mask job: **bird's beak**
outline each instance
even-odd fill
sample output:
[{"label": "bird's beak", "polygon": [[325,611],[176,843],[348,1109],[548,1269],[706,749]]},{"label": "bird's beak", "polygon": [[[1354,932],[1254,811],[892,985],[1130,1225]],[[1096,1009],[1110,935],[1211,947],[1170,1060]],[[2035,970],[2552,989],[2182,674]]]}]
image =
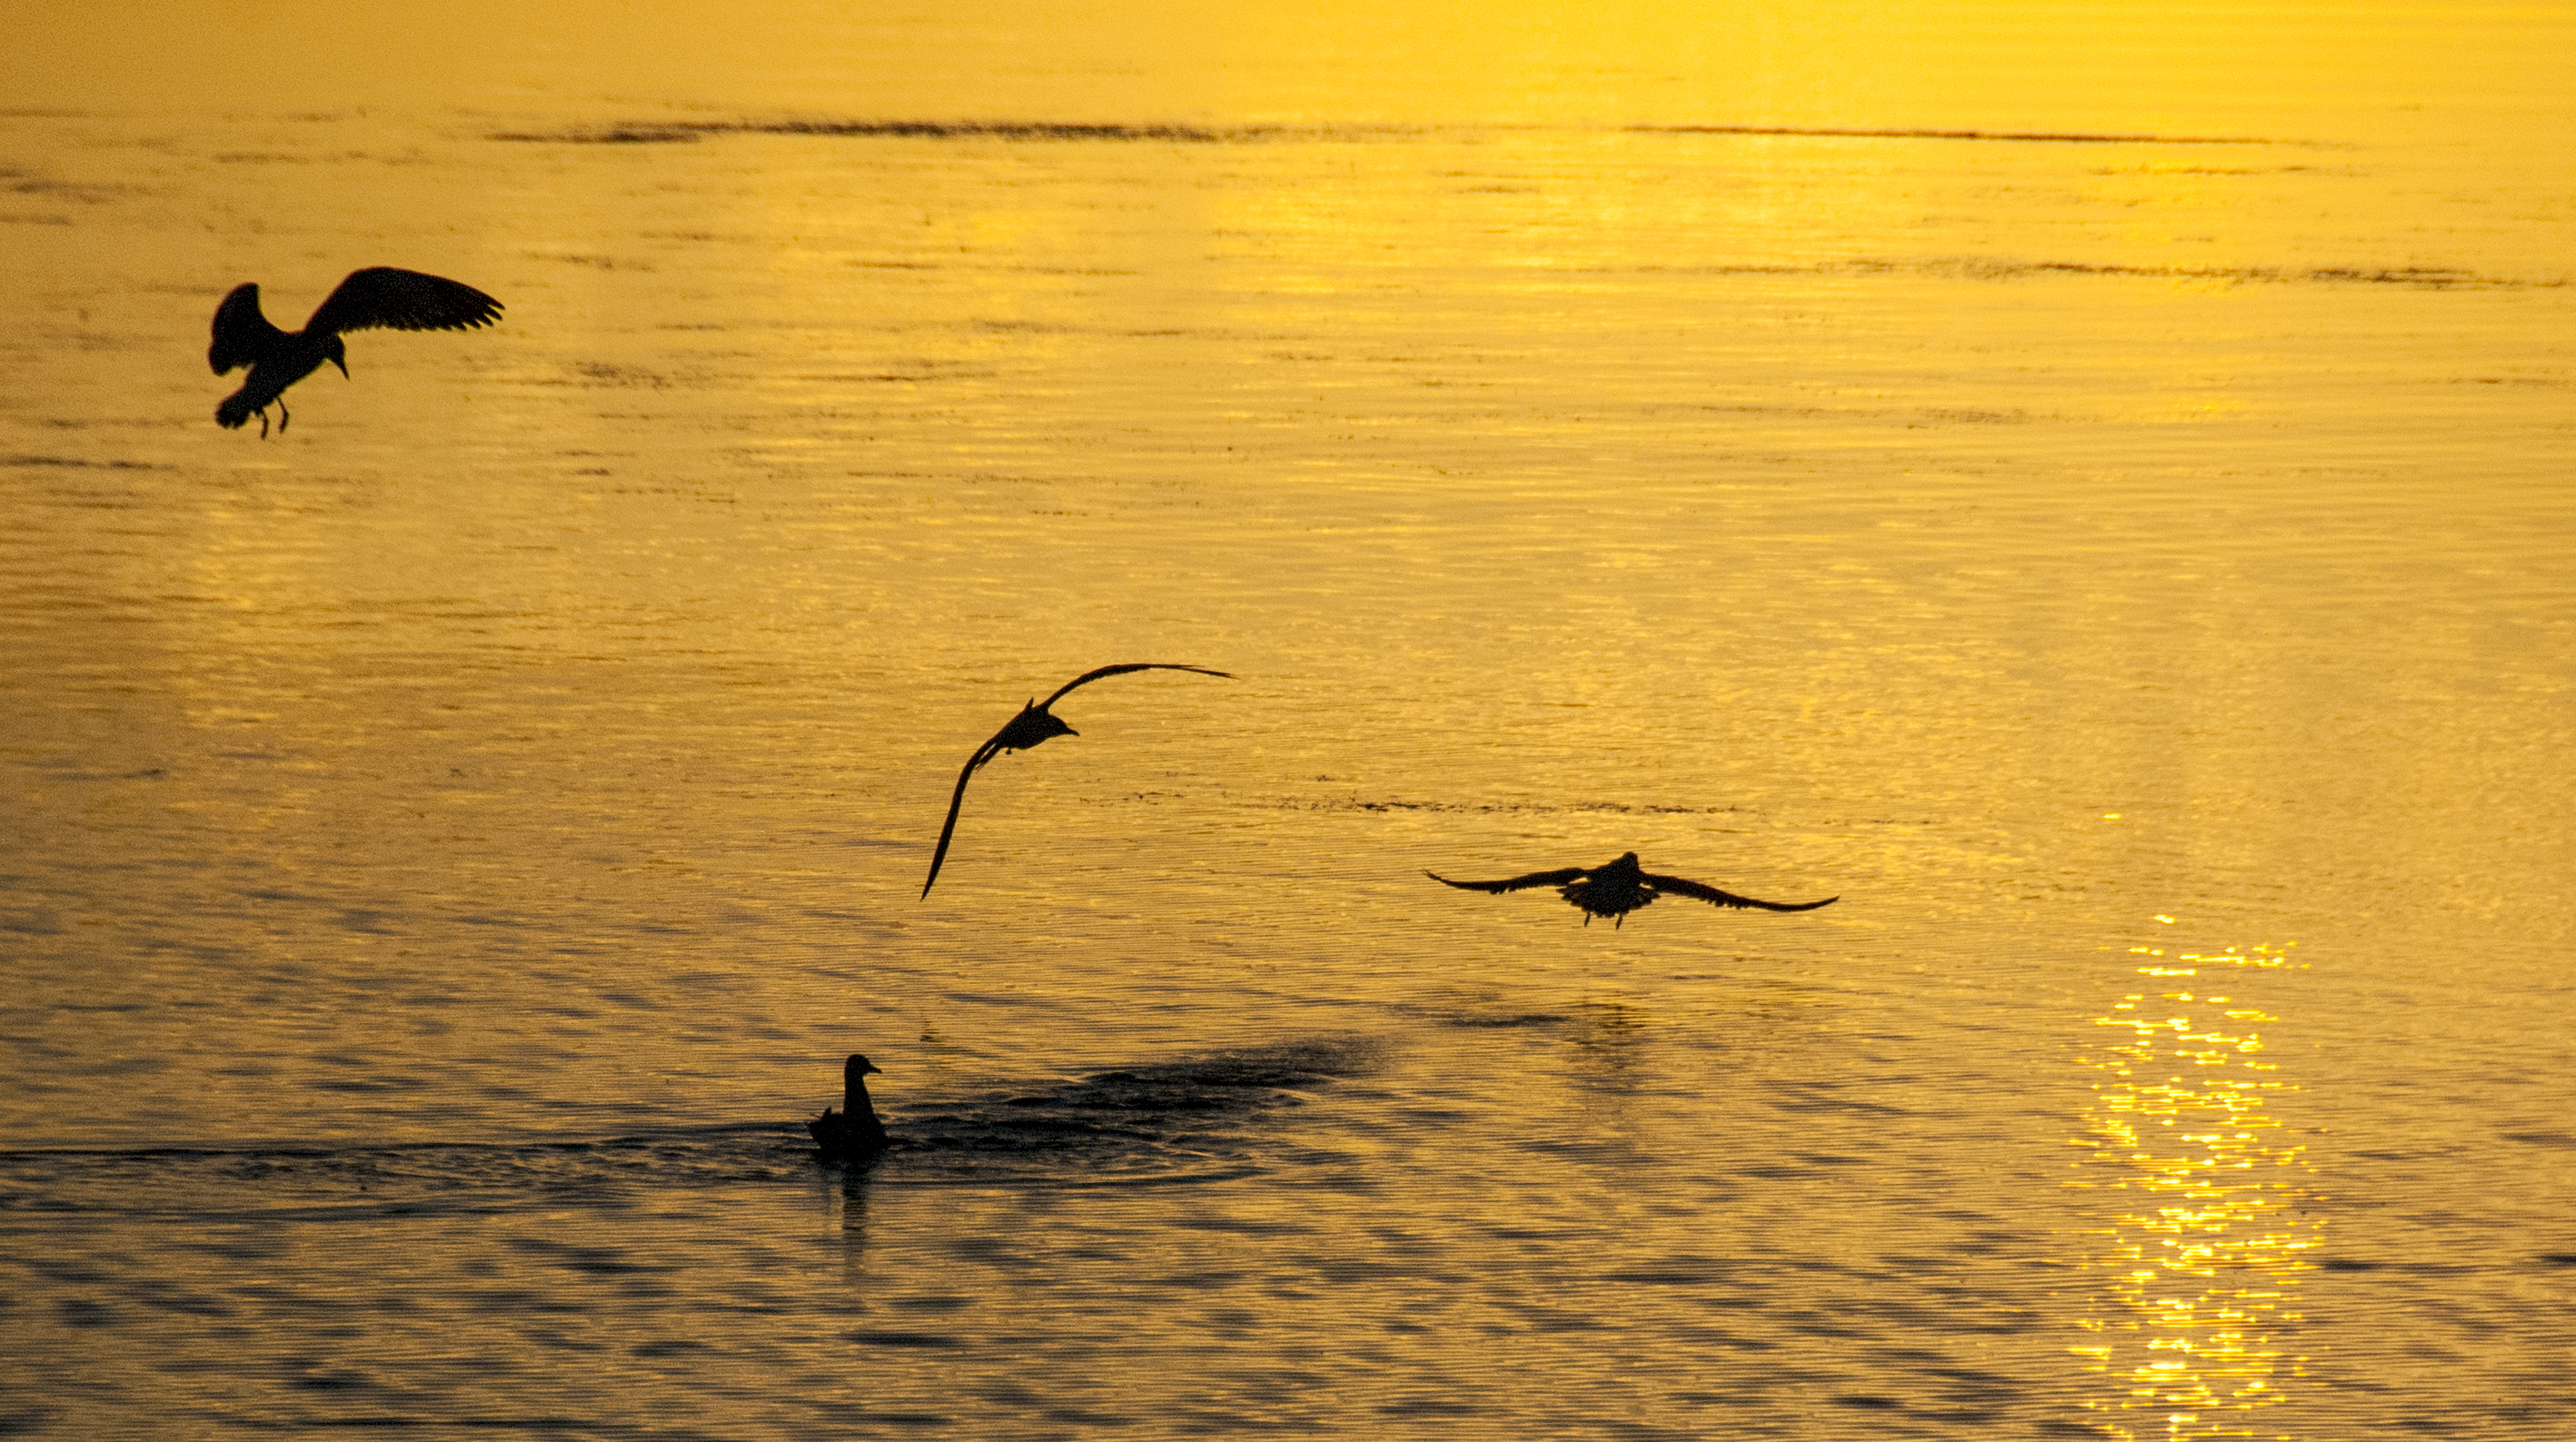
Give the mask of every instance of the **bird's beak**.
[{"label": "bird's beak", "polygon": [[862,1062],[861,1068],[862,1074],[881,1074],[882,1069],[876,1066],[871,1062]]},{"label": "bird's beak", "polygon": [[344,360],[333,356],[332,360],[335,365],[341,372],[346,380],[350,378],[348,370]]}]

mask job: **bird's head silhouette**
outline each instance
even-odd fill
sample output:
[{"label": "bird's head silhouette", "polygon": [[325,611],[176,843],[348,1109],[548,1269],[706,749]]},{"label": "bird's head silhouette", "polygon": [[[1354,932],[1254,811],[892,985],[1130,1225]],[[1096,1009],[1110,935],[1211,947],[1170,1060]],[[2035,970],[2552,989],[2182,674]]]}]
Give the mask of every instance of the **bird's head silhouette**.
[{"label": "bird's head silhouette", "polygon": [[861,1054],[850,1054],[845,1064],[845,1074],[852,1079],[867,1074],[881,1074],[881,1069],[877,1067]]}]

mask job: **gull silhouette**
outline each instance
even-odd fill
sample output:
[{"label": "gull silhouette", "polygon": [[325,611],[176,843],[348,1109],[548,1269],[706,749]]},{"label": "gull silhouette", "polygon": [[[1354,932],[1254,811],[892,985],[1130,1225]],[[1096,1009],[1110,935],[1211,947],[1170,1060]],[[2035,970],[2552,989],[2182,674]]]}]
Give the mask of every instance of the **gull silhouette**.
[{"label": "gull silhouette", "polygon": [[1043,702],[1032,699],[1016,716],[975,751],[961,770],[921,895],[925,898],[940,871],[952,839],[967,783],[975,772],[1004,751],[1028,750],[1055,736],[1080,734],[1050,712],[1052,705],[1074,689],[1109,676],[1151,669],[1173,669],[1230,679],[1232,674],[1200,667],[1162,663],[1129,663],[1098,667],[1065,684]]},{"label": "gull silhouette", "polygon": [[1740,896],[1682,878],[1643,872],[1635,852],[1624,853],[1614,861],[1593,868],[1567,868],[1494,881],[1472,882],[1450,880],[1427,871],[1423,874],[1452,887],[1498,894],[1538,886],[1557,886],[1564,899],[1584,912],[1586,926],[1594,916],[1614,918],[1614,928],[1624,923],[1625,914],[1652,904],[1661,894],[1684,896],[1722,906],[1788,912],[1811,910],[1837,902],[1839,896],[1802,904],[1777,903]]},{"label": "gull silhouette", "polygon": [[361,329],[460,330],[492,324],[504,308],[490,296],[453,280],[397,268],[381,267],[355,270],[321,303],[300,332],[283,332],[263,317],[257,284],[241,284],[227,295],[214,316],[208,360],[218,377],[241,365],[250,368],[241,388],[218,405],[216,419],[225,428],[240,428],[254,414],[260,416],[263,440],[269,431],[267,407],[275,403],[280,413],[277,429],[282,433],[291,418],[281,394],[328,360],[348,376],[342,333]]},{"label": "gull silhouette", "polygon": [[846,1059],[844,1071],[845,1090],[842,1111],[837,1113],[827,1106],[821,1115],[808,1121],[809,1131],[826,1157],[847,1160],[861,1160],[885,1149],[888,1144],[885,1129],[875,1112],[863,1076],[882,1072],[863,1055],[853,1053]]}]

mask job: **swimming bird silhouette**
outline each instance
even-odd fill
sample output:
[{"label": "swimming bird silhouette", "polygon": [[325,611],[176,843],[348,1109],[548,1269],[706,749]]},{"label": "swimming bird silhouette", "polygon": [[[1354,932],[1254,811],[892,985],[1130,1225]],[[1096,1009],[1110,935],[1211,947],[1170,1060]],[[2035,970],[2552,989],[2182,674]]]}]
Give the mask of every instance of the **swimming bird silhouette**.
[{"label": "swimming bird silhouette", "polygon": [[490,296],[459,282],[403,269],[380,267],[352,271],[316,310],[300,332],[283,332],[263,317],[257,284],[240,284],[227,295],[214,316],[208,360],[218,377],[239,366],[250,367],[242,387],[219,405],[215,418],[225,428],[240,428],[255,413],[261,418],[263,439],[268,433],[267,406],[278,405],[280,434],[292,418],[281,400],[284,391],[328,361],[348,376],[342,333],[371,328],[414,330],[468,329],[494,323],[504,307]]},{"label": "swimming bird silhouette", "polygon": [[808,1122],[809,1131],[826,1157],[851,1160],[863,1159],[884,1150],[888,1144],[885,1129],[875,1112],[863,1076],[882,1072],[863,1055],[853,1053],[846,1059],[844,1071],[845,1091],[842,1111],[837,1113],[827,1106],[822,1114]]},{"label": "swimming bird silhouette", "polygon": [[1565,900],[1585,912],[1585,925],[1595,916],[1614,918],[1614,928],[1623,924],[1626,913],[1650,905],[1662,894],[1684,896],[1722,906],[1788,912],[1812,910],[1839,901],[1839,896],[1802,904],[1777,903],[1740,896],[1682,878],[1643,872],[1635,852],[1624,853],[1614,861],[1592,868],[1568,868],[1495,881],[1459,882],[1425,871],[1425,875],[1448,886],[1497,894],[1537,886],[1556,886]]},{"label": "swimming bird silhouette", "polygon": [[1033,699],[1008,723],[973,753],[960,773],[922,892],[925,899],[940,870],[952,839],[967,784],[974,772],[1004,751],[1027,750],[1055,736],[1080,734],[1051,713],[1052,705],[1074,689],[1109,676],[1151,669],[1173,669],[1230,679],[1232,674],[1200,667],[1162,663],[1128,663],[1100,667],[1071,680],[1041,703]]}]

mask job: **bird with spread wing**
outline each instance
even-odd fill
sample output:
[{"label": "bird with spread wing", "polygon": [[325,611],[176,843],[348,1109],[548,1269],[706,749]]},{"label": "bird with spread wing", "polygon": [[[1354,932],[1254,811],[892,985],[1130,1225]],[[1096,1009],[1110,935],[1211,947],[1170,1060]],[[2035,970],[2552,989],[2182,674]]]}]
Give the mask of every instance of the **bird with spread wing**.
[{"label": "bird with spread wing", "polygon": [[1660,895],[1684,896],[1722,906],[1785,912],[1807,911],[1831,904],[1840,897],[1799,904],[1778,903],[1739,896],[1688,879],[1642,872],[1637,853],[1629,852],[1599,867],[1574,867],[1493,881],[1455,881],[1426,871],[1424,875],[1451,887],[1499,894],[1537,886],[1556,886],[1564,899],[1584,912],[1586,926],[1594,916],[1610,917],[1618,927],[1627,913],[1653,903]]},{"label": "bird with spread wing", "polygon": [[955,831],[966,785],[976,771],[1003,752],[1029,749],[1055,736],[1080,734],[1051,712],[1051,706],[1078,687],[1109,676],[1154,669],[1171,669],[1230,679],[1232,674],[1195,666],[1161,663],[1128,663],[1098,667],[1065,684],[1043,702],[1031,699],[1017,715],[974,752],[960,772],[922,892],[925,899],[941,868]]},{"label": "bird with spread wing", "polygon": [[373,328],[409,330],[462,330],[493,324],[504,307],[490,296],[453,280],[397,268],[377,267],[352,271],[318,307],[300,332],[283,332],[263,317],[257,284],[241,284],[227,295],[214,316],[208,361],[218,377],[242,365],[250,369],[240,389],[220,403],[215,417],[224,428],[240,428],[254,413],[261,419],[263,439],[269,432],[267,408],[274,403],[280,412],[277,429],[282,433],[292,416],[282,402],[282,392],[329,361],[348,377],[342,333]]}]

